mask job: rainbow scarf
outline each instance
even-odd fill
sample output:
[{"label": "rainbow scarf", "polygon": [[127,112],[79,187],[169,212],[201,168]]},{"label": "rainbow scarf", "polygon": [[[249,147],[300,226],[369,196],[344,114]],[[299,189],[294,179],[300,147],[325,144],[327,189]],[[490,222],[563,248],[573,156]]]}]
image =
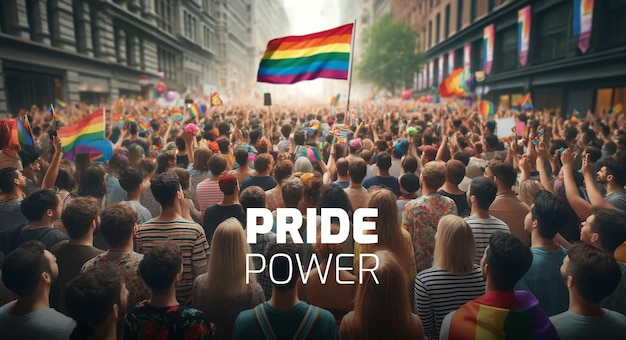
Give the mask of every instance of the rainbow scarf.
[{"label": "rainbow scarf", "polygon": [[292,84],[297,82],[319,78],[340,79],[348,79],[353,24],[347,24],[329,30],[301,36],[290,36],[274,39],[268,42],[266,50],[261,60],[258,71],[257,81],[262,82],[280,84]]},{"label": "rainbow scarf", "polygon": [[508,338],[523,339],[559,339],[556,330],[534,296],[526,291],[505,292],[498,291],[487,293],[480,297],[465,304],[452,314],[449,326],[448,339],[504,339]]},{"label": "rainbow scarf", "polygon": [[90,114],[71,126],[59,130],[58,134],[61,139],[61,144],[65,159],[74,159],[76,154],[89,154],[91,160],[108,160],[112,155],[112,146],[110,142],[105,139],[104,128],[104,110],[99,109]]}]

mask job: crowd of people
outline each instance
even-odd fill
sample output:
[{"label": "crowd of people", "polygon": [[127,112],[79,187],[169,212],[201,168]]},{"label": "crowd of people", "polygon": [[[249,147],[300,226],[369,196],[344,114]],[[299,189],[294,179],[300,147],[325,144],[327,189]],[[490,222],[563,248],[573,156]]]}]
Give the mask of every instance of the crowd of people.
[{"label": "crowd of people", "polygon": [[[626,333],[626,137],[623,113],[590,113],[579,121],[549,110],[517,112],[500,108],[492,117],[478,114],[475,106],[444,104],[408,104],[361,102],[344,111],[315,105],[270,108],[244,104],[211,108],[204,116],[182,114],[137,103],[106,112],[106,134],[114,155],[104,163],[86,153],[66,160],[57,128],[77,122],[91,110],[83,105],[68,109],[62,122],[34,106],[28,113],[34,145],[12,144],[10,126],[0,124],[0,254],[2,283],[0,291],[0,337],[8,339],[291,339],[506,339],[622,339]],[[275,220],[272,232],[257,235],[257,243],[248,243],[246,235],[247,212],[251,208],[279,209],[296,208],[303,214],[299,237],[307,241],[307,209],[318,211],[314,223],[320,228],[320,208],[342,208],[350,218],[358,208],[376,208],[376,244],[359,244],[350,237],[343,243],[277,242]],[[314,254],[319,261],[305,284],[299,275],[297,256],[307,266]],[[261,259],[247,254],[282,255],[256,275],[247,269],[261,267]],[[498,118],[514,117],[523,132],[498,129]],[[376,254],[378,261],[365,257],[362,263],[358,254]],[[331,232],[338,233],[339,221],[332,220]],[[334,261],[338,254],[354,254],[354,259],[346,257]]]}]

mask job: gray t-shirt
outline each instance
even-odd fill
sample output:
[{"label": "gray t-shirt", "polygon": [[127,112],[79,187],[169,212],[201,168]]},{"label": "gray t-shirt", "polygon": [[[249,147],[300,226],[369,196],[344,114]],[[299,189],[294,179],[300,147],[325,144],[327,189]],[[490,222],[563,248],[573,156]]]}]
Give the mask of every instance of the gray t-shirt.
[{"label": "gray t-shirt", "polygon": [[24,315],[17,316],[9,314],[9,306],[14,302],[9,302],[0,308],[0,330],[2,330],[1,337],[4,339],[18,340],[23,339],[27,340],[34,339],[44,339],[51,340],[55,339],[64,340],[68,339],[76,325],[74,320],[58,312],[52,308],[46,308]]},{"label": "gray t-shirt", "polygon": [[575,340],[579,339],[583,340],[592,339],[613,340],[623,339],[626,334],[626,316],[616,312],[605,309],[606,315],[599,317],[592,317],[580,315],[569,311],[550,317],[550,319],[557,331],[561,340]]},{"label": "gray t-shirt", "polygon": [[614,207],[624,213],[626,213],[626,191],[622,190],[618,190],[620,191],[615,191],[609,194],[605,197],[605,200]]},{"label": "gray t-shirt", "polygon": [[136,201],[122,201],[121,203],[130,205],[138,214],[139,215],[139,219],[138,224],[142,224],[146,222],[152,218],[152,215],[149,210],[140,203]]}]

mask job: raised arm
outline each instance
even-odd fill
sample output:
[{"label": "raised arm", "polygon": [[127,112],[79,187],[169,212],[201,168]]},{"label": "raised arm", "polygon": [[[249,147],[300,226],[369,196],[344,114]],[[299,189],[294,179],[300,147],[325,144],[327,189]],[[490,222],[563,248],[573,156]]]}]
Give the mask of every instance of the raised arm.
[{"label": "raised arm", "polygon": [[54,154],[50,164],[42,181],[42,189],[50,188],[54,187],[58,174],[63,154],[60,137],[56,135],[53,140]]},{"label": "raised arm", "polygon": [[582,172],[584,179],[585,186],[589,199],[591,206],[604,208],[613,210],[616,208],[606,201],[596,185],[595,178],[594,180],[591,167],[590,156],[588,153],[584,152],[582,162]]},{"label": "raised arm", "polygon": [[566,197],[567,200],[574,211],[581,220],[584,220],[591,215],[591,205],[582,198],[580,197],[578,188],[575,182],[573,165],[574,159],[571,149],[567,148],[561,155],[561,161],[563,165],[562,169],[564,178],[564,182]]}]

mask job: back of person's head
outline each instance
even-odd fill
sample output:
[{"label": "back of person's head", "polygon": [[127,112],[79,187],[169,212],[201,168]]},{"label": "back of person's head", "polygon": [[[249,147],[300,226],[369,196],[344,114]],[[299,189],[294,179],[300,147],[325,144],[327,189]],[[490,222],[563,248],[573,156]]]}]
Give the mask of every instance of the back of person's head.
[{"label": "back of person's head", "polygon": [[576,138],[578,134],[578,129],[574,126],[570,126],[564,129],[564,136],[566,140],[572,140]]},{"label": "back of person's head", "polygon": [[143,181],[143,176],[142,172],[138,169],[133,167],[128,167],[122,171],[119,177],[119,183],[122,189],[128,192],[133,192],[139,188]]},{"label": "back of person's head", "polygon": [[465,176],[466,171],[466,167],[462,162],[457,160],[451,159],[446,164],[446,180],[455,185],[459,185]]},{"label": "back of person's head", "polygon": [[257,173],[263,173],[269,170],[270,170],[271,167],[273,163],[273,158],[270,154],[266,153],[262,153],[258,155],[254,161],[254,166]]},{"label": "back of person's head", "polygon": [[350,164],[346,158],[341,158],[336,161],[337,174],[340,176],[347,176],[348,174]]},{"label": "back of person's head", "polygon": [[501,161],[493,161],[487,166],[490,172],[501,185],[509,190],[515,183],[517,179],[517,173],[515,169],[511,164]]},{"label": "back of person's head", "polygon": [[2,281],[5,286],[19,297],[27,297],[33,295],[36,291],[42,278],[42,274],[46,273],[48,280],[52,283],[58,275],[58,268],[52,255],[47,256],[45,245],[40,241],[27,241],[7,255],[2,265]]},{"label": "back of person's head", "polygon": [[27,196],[21,203],[20,209],[23,216],[27,218],[31,222],[41,221],[47,213],[48,216],[53,216],[55,211],[59,208],[60,202],[59,196],[51,189],[36,189]]},{"label": "back of person's head", "polygon": [[134,208],[127,204],[119,203],[107,207],[103,210],[100,216],[100,230],[107,243],[113,248],[118,248],[127,245],[132,238],[135,226],[138,221],[138,214]]},{"label": "back of person's head", "polygon": [[182,136],[178,136],[175,140],[175,144],[178,151],[181,152],[185,151],[186,147],[186,144],[184,139]]},{"label": "back of person's head", "polygon": [[218,184],[220,189],[223,193],[226,196],[235,194],[237,190],[238,184],[237,178],[234,175],[230,174],[224,174],[219,177]]},{"label": "back of person's head", "polygon": [[594,207],[592,210],[593,219],[590,226],[591,231],[598,234],[602,248],[608,252],[613,253],[617,247],[626,242],[626,214],[617,210]]},{"label": "back of person's head", "polygon": [[250,144],[254,146],[262,135],[262,130],[260,129],[254,129],[250,131],[249,136]]},{"label": "back of person's head", "polygon": [[69,192],[73,191],[75,186],[75,181],[71,174],[71,170],[60,168],[54,185],[58,188],[62,190],[65,190]]},{"label": "back of person's head", "polygon": [[134,135],[138,134],[139,131],[137,123],[133,122],[129,122],[131,123],[128,123],[128,128],[131,135]]},{"label": "back of person's head", "polygon": [[268,261],[268,271],[272,280],[274,289],[282,292],[289,291],[295,288],[299,278],[299,273],[300,271],[296,257],[299,256],[300,250],[296,244],[290,243],[283,244],[273,243],[268,247],[265,256]]},{"label": "back of person's head", "polygon": [[17,168],[13,167],[8,167],[0,170],[0,191],[3,193],[9,193],[13,192],[15,186],[19,185],[19,176]]},{"label": "back of person's head", "polygon": [[170,207],[175,201],[177,196],[182,189],[179,181],[179,177],[174,173],[169,171],[160,174],[155,177],[151,179],[151,184],[150,188],[154,198],[163,208]]},{"label": "back of person's head", "polygon": [[194,158],[193,169],[203,172],[209,171],[208,162],[212,155],[212,151],[206,147],[202,147],[195,150],[194,154]]},{"label": "back of person's head", "polygon": [[239,201],[244,211],[249,208],[266,208],[266,196],[265,192],[261,187],[255,186],[250,186],[241,191],[239,198]]},{"label": "back of person's head", "polygon": [[488,210],[490,206],[495,199],[497,192],[497,186],[493,179],[486,177],[477,177],[473,178],[470,184],[468,192],[468,197],[470,200],[475,199],[477,204],[477,207],[482,210]]},{"label": "back of person's head", "polygon": [[382,152],[387,151],[389,147],[389,146],[386,141],[382,140],[377,140],[375,144],[377,149],[379,153]]},{"label": "back of person's head", "polygon": [[292,177],[283,181],[281,187],[281,191],[284,202],[286,207],[291,208],[296,208],[303,197],[304,193],[304,185],[300,179],[296,177]]},{"label": "back of person's head", "polygon": [[208,162],[208,166],[212,174],[212,175],[216,176],[221,174],[227,169],[228,165],[227,161],[222,155],[218,154],[211,156]]},{"label": "back of person's head", "polygon": [[315,171],[311,162],[308,158],[304,157],[299,157],[295,160],[294,167],[294,172],[297,173],[299,172],[308,173]]},{"label": "back of person's head", "polygon": [[176,156],[174,152],[170,150],[166,150],[157,156],[156,160],[157,164],[157,168],[156,170],[157,174],[163,173],[164,172],[170,168],[170,163],[175,164]]},{"label": "back of person's head", "polygon": [[340,208],[345,211],[348,215],[351,220],[352,216],[352,209],[350,201],[345,191],[338,184],[331,183],[322,187],[319,199],[317,204],[318,208]]},{"label": "back of person's head", "polygon": [[190,181],[190,176],[189,172],[185,169],[178,167],[168,170],[174,173],[178,177],[182,190],[189,190],[191,182]]},{"label": "back of person's head", "polygon": [[122,153],[117,152],[119,153],[114,153],[110,160],[108,162],[108,166],[110,171],[114,173],[118,173],[125,169],[127,166],[128,168],[129,161],[128,157]]},{"label": "back of person's head", "polygon": [[467,167],[468,163],[469,165],[470,157],[464,152],[459,151],[454,154],[453,159],[459,161],[465,166]]},{"label": "back of person's head", "polygon": [[537,193],[534,203],[531,209],[531,215],[533,220],[537,220],[538,224],[538,231],[540,236],[547,239],[552,239],[567,222],[567,220],[563,218],[568,212],[565,202],[550,192],[545,190],[542,190]]},{"label": "back of person's head", "polygon": [[367,171],[367,163],[362,159],[358,158],[353,160],[353,161],[349,163],[349,168],[348,173],[350,177],[350,182],[357,184],[361,184],[366,175]]},{"label": "back of person's head", "polygon": [[435,244],[433,264],[447,271],[460,276],[469,274],[472,270],[476,252],[476,248],[472,230],[466,221],[457,215],[447,215],[442,217],[439,221],[435,238]]},{"label": "back of person's head", "polygon": [[247,164],[249,154],[246,148],[239,147],[235,150],[234,154],[236,163],[241,166]]},{"label": "back of person's head", "polygon": [[101,263],[99,265],[79,274],[68,283],[65,294],[65,303],[70,316],[76,321],[77,325],[69,339],[86,339],[93,334],[93,329],[105,322],[112,312],[118,320],[123,319],[126,312],[127,302],[127,292],[122,278],[120,274],[120,270],[113,265],[108,263]]},{"label": "back of person's head", "polygon": [[487,280],[491,280],[495,289],[499,291],[508,291],[513,290],[517,282],[521,279],[531,266],[533,257],[530,249],[514,236],[510,234],[501,232],[497,232],[492,234],[489,241],[489,245],[486,249],[481,265],[483,268],[483,274],[487,276]]},{"label": "back of person's head", "polygon": [[525,179],[520,182],[518,192],[518,197],[521,201],[525,203],[530,207],[534,202],[536,196],[541,190],[545,190],[544,186],[542,185],[540,181],[533,179]]},{"label": "back of person's head", "polygon": [[302,174],[300,178],[304,186],[304,198],[310,202],[308,203],[316,204],[319,199],[323,185],[323,176],[317,172],[312,173],[308,173]]},{"label": "back of person's head", "polygon": [[294,141],[295,145],[304,145],[304,144],[306,140],[306,135],[304,131],[303,130],[299,130],[294,133]]},{"label": "back of person's head", "polygon": [[105,196],[107,192],[107,188],[105,180],[105,176],[106,174],[102,167],[98,165],[92,165],[83,171],[80,178],[79,186],[77,190],[77,194],[82,197],[92,197],[97,199],[101,199]]},{"label": "back of person's head", "polygon": [[379,152],[378,156],[377,163],[376,162],[378,168],[383,171],[387,171],[391,168],[392,162],[391,155],[384,151],[383,152]]},{"label": "back of person's head", "polygon": [[489,148],[489,149],[493,150],[497,146],[499,141],[498,140],[497,136],[493,134],[486,134],[484,138],[486,143]]},{"label": "back of person's head", "polygon": [[293,172],[293,163],[289,160],[282,160],[284,161],[279,161],[276,165],[273,170],[273,176],[277,184],[281,185],[283,181],[288,178],[292,176]]},{"label": "back of person's head", "polygon": [[610,254],[585,243],[575,243],[568,251],[568,260],[564,260],[564,265],[561,270],[561,274],[568,287],[573,288],[583,300],[591,304],[599,304],[601,300],[608,296],[613,292],[620,282],[622,278],[622,273],[616,259]]},{"label": "back of person's head", "polygon": [[218,146],[220,153],[225,154],[226,154],[229,152],[230,148],[230,141],[226,138],[222,137],[217,139],[216,142]]},{"label": "back of person's head", "polygon": [[415,173],[418,169],[418,162],[416,158],[410,155],[406,155],[402,160],[401,165],[404,172],[405,173]]},{"label": "back of person's head", "polygon": [[83,237],[87,235],[87,233],[93,233],[92,227],[97,223],[99,203],[94,198],[90,197],[78,197],[71,200],[64,208],[61,217],[64,226],[70,238],[75,239]]},{"label": "back of person's head", "polygon": [[151,290],[153,295],[162,295],[168,292],[170,288],[175,281],[178,274],[182,272],[182,260],[183,258],[181,250],[175,243],[167,242],[157,245],[146,253],[140,263],[138,268],[138,272],[148,288]]},{"label": "back of person's head", "polygon": [[401,339],[408,338],[412,320],[409,293],[407,286],[409,279],[406,275],[405,270],[394,254],[387,250],[379,250],[374,253],[375,257],[368,256],[364,258],[362,269],[370,269],[363,272],[363,283],[358,285],[354,301],[354,312],[352,329],[356,339]]},{"label": "back of person's head", "polygon": [[133,143],[129,145],[128,150],[128,160],[130,165],[132,166],[136,166],[139,161],[142,160],[145,155],[145,150],[141,145],[134,143]]},{"label": "back of person's head", "polygon": [[289,136],[291,133],[292,129],[291,125],[287,124],[283,124],[285,125],[282,125],[280,131],[284,138],[289,138]]},{"label": "back of person's head", "polygon": [[155,172],[156,168],[156,165],[153,159],[144,159],[139,162],[138,168],[143,172],[144,178],[151,174]]},{"label": "back of person's head", "polygon": [[615,154],[617,150],[617,145],[615,142],[611,141],[608,141],[610,142],[606,142],[603,146],[602,149],[607,156],[609,156]]},{"label": "back of person's head", "polygon": [[422,185],[432,190],[436,190],[442,186],[445,182],[446,176],[446,163],[442,161],[432,161],[427,163],[426,163],[423,169],[421,177],[422,177]]}]

